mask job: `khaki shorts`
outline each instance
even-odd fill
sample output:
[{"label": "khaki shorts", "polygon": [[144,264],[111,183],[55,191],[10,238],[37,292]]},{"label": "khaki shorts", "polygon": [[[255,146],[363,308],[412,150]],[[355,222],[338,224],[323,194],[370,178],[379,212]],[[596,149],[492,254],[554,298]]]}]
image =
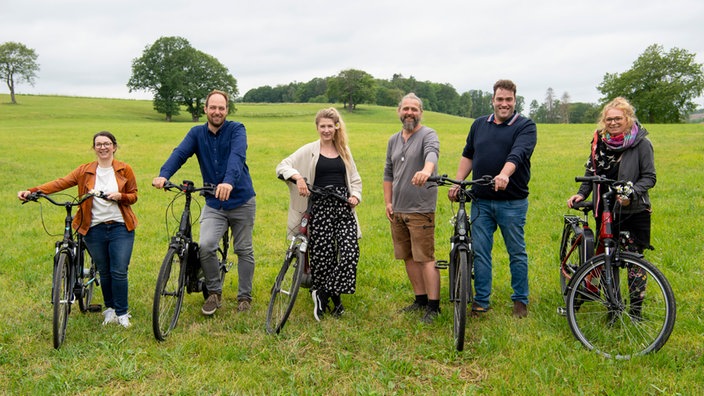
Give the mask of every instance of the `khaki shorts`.
[{"label": "khaki shorts", "polygon": [[434,251],[435,251],[434,233],[435,225],[435,213],[394,213],[391,228],[395,258],[403,260],[412,259],[417,262],[426,262],[435,261]]}]

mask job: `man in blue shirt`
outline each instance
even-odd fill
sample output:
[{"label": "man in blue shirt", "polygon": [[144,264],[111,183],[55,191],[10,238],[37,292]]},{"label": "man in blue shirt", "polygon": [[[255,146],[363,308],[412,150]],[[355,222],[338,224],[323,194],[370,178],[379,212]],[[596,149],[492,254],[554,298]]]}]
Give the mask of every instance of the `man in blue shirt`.
[{"label": "man in blue shirt", "polygon": [[162,188],[168,179],[175,174],[188,159],[195,154],[198,160],[204,184],[213,184],[217,186],[214,196],[208,195],[201,216],[200,243],[200,259],[206,279],[206,285],[209,295],[201,309],[204,315],[212,315],[222,304],[222,287],[220,280],[217,252],[219,242],[229,226],[233,239],[234,251],[238,258],[238,312],[250,310],[252,298],[252,282],[254,270],[254,258],[252,238],[256,207],[255,194],[246,161],[247,140],[245,126],[239,122],[225,121],[228,110],[228,97],[225,92],[214,90],[206,97],[205,110],[208,123],[193,127],[163,165],[158,176],[151,182],[155,188]]},{"label": "man in blue shirt", "polygon": [[[494,114],[477,118],[471,126],[455,178],[463,181],[471,172],[474,180],[486,175],[492,176],[495,183],[493,188],[475,185],[472,189],[477,199],[471,206],[472,234],[475,251],[474,269],[475,279],[475,295],[472,310],[475,315],[489,310],[492,282],[492,257],[493,235],[499,226],[509,255],[512,289],[513,315],[520,318],[527,316],[528,292],[528,259],[525,242],[524,229],[528,206],[528,185],[530,178],[530,159],[537,141],[537,131],[535,122],[515,112],[516,86],[511,80],[499,80],[494,84],[492,100]],[[452,187],[447,195],[452,200],[456,200],[458,188]]]}]

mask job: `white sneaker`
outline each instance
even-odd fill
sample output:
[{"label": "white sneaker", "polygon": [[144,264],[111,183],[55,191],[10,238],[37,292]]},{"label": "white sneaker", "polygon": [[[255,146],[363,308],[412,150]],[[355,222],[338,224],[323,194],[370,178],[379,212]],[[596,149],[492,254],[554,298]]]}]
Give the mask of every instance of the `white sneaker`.
[{"label": "white sneaker", "polygon": [[103,325],[104,325],[112,323],[118,323],[118,318],[114,309],[113,308],[109,308],[104,311],[103,312],[104,318]]},{"label": "white sneaker", "polygon": [[127,313],[123,315],[117,316],[117,323],[125,328],[129,328],[131,325],[129,318],[131,318],[131,314]]}]

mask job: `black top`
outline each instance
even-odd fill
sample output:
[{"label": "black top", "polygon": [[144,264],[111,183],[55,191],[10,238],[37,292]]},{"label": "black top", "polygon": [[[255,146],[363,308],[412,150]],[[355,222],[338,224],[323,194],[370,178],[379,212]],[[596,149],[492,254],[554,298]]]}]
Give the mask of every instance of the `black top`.
[{"label": "black top", "polygon": [[345,178],[346,172],[344,163],[341,157],[339,156],[335,158],[330,158],[320,155],[316,167],[314,185],[320,187],[332,186],[341,187],[346,187]]}]

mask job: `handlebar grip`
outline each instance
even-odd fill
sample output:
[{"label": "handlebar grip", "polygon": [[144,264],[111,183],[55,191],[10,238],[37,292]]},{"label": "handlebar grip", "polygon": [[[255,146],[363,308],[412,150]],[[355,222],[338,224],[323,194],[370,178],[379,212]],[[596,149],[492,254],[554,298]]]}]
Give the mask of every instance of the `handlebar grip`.
[{"label": "handlebar grip", "polygon": [[439,182],[443,180],[443,178],[447,178],[447,174],[442,174],[444,175],[437,175],[431,176],[426,180],[429,182]]}]

